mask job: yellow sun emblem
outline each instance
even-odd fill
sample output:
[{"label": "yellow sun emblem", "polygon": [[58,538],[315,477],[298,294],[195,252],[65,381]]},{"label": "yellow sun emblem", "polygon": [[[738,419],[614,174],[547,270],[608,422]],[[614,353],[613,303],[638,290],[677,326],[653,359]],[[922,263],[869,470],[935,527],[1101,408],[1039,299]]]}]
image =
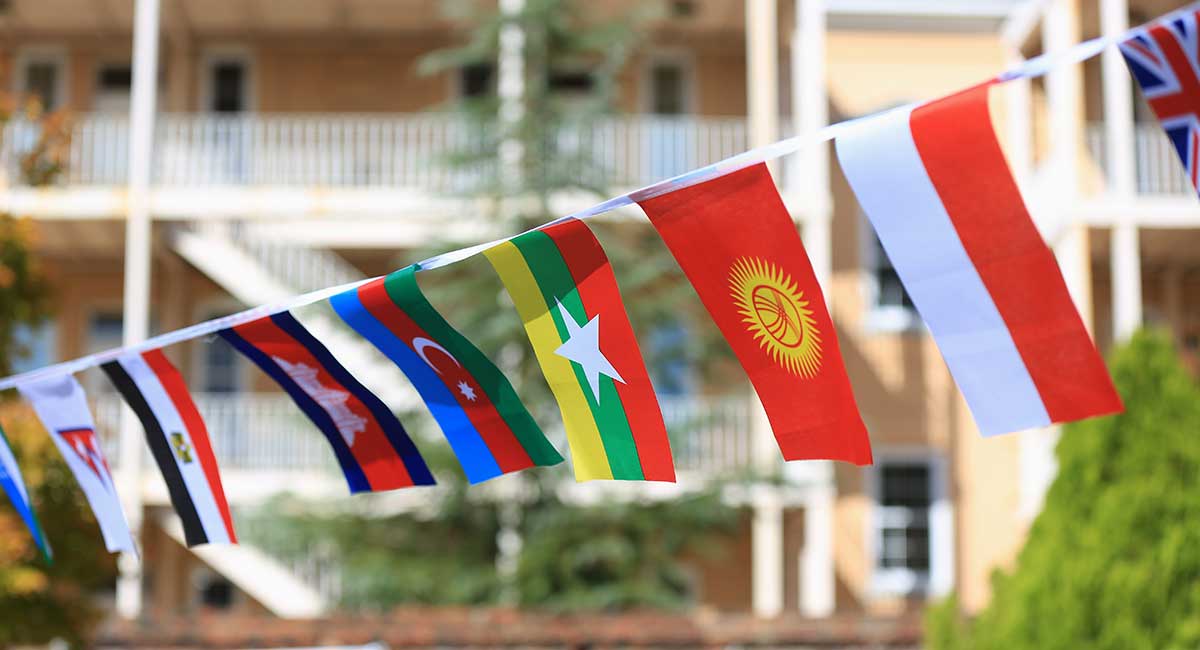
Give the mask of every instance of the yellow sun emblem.
[{"label": "yellow sun emblem", "polygon": [[821,364],[821,339],[809,302],[790,276],[774,265],[757,258],[742,257],[732,265],[729,276],[731,294],[747,328],[772,359],[792,373],[807,378],[815,376]]}]

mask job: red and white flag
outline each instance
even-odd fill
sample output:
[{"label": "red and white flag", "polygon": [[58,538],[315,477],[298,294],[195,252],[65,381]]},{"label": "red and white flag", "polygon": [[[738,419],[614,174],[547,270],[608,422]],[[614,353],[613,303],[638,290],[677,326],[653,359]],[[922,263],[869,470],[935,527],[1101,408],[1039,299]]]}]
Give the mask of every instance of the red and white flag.
[{"label": "red and white flag", "polygon": [[139,354],[127,354],[114,361],[103,364],[102,368],[142,423],[148,443],[165,482],[173,505],[182,522],[188,547],[209,543],[237,543],[232,521],[206,427],[181,375],[160,350],[152,350]]},{"label": "red and white flag", "polygon": [[125,551],[136,553],[136,547],[123,512],[111,473],[98,439],[84,390],[73,376],[65,375],[18,386],[19,393],[29,401],[61,453],[84,493],[100,527],[107,548],[110,552]]},{"label": "red and white flag", "polygon": [[993,435],[1117,412],[1123,407],[1104,365],[1072,301],[1053,255],[1038,233],[1010,171],[994,131],[988,106],[988,86],[982,86],[912,109],[898,109],[857,124],[836,140],[836,151],[843,170],[907,291],[929,328],[983,435]]}]

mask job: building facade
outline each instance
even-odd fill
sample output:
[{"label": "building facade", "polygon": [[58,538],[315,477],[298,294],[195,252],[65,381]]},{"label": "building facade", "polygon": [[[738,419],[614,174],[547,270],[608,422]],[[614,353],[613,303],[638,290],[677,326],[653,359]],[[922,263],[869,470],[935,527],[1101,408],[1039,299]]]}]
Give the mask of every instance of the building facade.
[{"label": "building facade", "polygon": [[[33,136],[26,124],[9,123],[0,146],[0,208],[36,221],[38,253],[55,286],[56,317],[31,337],[34,366],[120,345],[134,317],[157,332],[398,268],[435,235],[483,241],[497,235],[470,202],[449,191],[455,179],[435,161],[463,136],[443,110],[494,74],[503,79],[513,60],[426,76],[416,70],[421,56],[461,41],[464,24],[442,16],[437,0],[157,1],[12,0],[0,4],[0,86],[72,115],[64,176],[49,187],[31,187],[17,162]],[[721,610],[809,616],[902,614],[955,590],[972,611],[987,603],[990,572],[1010,564],[1054,474],[1054,428],[984,440],[827,148],[810,146],[772,166],[829,299],[849,374],[876,453],[873,467],[802,461],[782,468],[789,483],[729,496],[748,509],[745,524],[722,562],[697,565],[699,603]],[[652,25],[641,49],[620,75],[618,115],[595,133],[615,195],[790,135],[964,88],[1024,59],[1156,17],[1177,3],[1148,0],[744,0],[676,0]],[[1169,328],[1193,366],[1200,357],[1200,208],[1159,128],[1134,94],[1122,60],[1108,53],[1081,65],[1056,68],[1041,80],[1008,83],[993,94],[1004,145],[1040,228],[1059,259],[1073,296],[1103,350],[1145,323]],[[211,607],[303,618],[330,610],[337,581],[319,565],[289,567],[252,547],[187,549],[153,466],[135,467],[141,443],[118,445],[119,403],[98,373],[84,378],[146,548],[144,563],[123,562],[116,608],[125,616],[162,616]],[[283,490],[320,498],[344,491],[322,444],[287,400],[227,346],[202,339],[170,348],[203,408],[234,507],[250,507]],[[662,396],[668,423],[707,421],[676,454],[681,485],[665,492],[626,485],[585,487],[620,498],[656,498],[694,489],[707,477],[747,466],[779,468],[778,452],[746,387],[728,396],[701,389]],[[368,386],[387,386],[393,370],[338,332],[326,314],[305,321],[361,367]],[[590,204],[596,197],[562,197],[563,212]],[[413,498],[397,493],[394,507],[411,507]],[[130,301],[144,281],[148,299]]]}]

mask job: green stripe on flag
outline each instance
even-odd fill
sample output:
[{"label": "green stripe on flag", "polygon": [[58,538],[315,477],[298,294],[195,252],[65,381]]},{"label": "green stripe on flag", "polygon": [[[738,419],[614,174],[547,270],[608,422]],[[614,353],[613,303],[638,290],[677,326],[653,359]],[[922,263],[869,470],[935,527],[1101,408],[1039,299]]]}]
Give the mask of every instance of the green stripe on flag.
[{"label": "green stripe on flag", "polygon": [[[566,342],[567,330],[557,305],[559,300],[577,323],[586,324],[589,319],[573,278],[557,246],[549,235],[538,230],[517,237],[511,241],[520,251],[537,282],[555,323],[560,339]],[[612,378],[600,375],[600,403],[597,402],[582,370],[575,362],[572,367],[595,418],[614,479],[633,480],[645,480],[630,425]]]},{"label": "green stripe on flag", "polygon": [[435,340],[449,351],[479,383],[487,396],[534,463],[540,466],[555,465],[564,459],[549,441],[523,404],[510,383],[496,366],[473,344],[447,322],[425,297],[416,280],[414,265],[389,274],[384,281],[385,290],[392,301]]}]

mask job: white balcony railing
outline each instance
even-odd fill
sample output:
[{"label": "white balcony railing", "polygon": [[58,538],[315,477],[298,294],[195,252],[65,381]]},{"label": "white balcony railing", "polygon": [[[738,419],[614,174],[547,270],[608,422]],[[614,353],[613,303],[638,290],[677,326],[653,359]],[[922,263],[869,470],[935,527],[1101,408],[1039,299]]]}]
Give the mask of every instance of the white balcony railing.
[{"label": "white balcony railing", "polygon": [[[1174,148],[1158,124],[1138,124],[1135,128],[1135,144],[1137,193],[1144,195],[1189,195],[1194,193]],[[1101,169],[1107,171],[1106,133],[1102,122],[1088,125],[1087,132],[1087,141],[1090,153]]]},{"label": "white balcony railing", "polygon": [[[232,115],[163,114],[156,121],[154,183],[160,186],[314,186],[419,188],[440,191],[460,190],[470,186],[490,160],[467,167],[449,164],[449,157],[485,150],[482,134],[451,115],[431,114]],[[609,118],[582,129],[566,129],[555,138],[553,147],[582,153],[602,177],[587,181],[610,187],[645,185],[742,152],[747,146],[745,122],[742,118],[633,116]],[[62,185],[109,186],[125,183],[128,163],[128,118],[95,114],[78,116],[73,120]],[[11,186],[20,184],[19,159],[37,140],[36,128],[28,123],[12,122],[0,134],[0,172]]]},{"label": "white balcony railing", "polygon": [[[247,394],[195,394],[194,398],[208,428],[219,464],[226,469],[338,472],[336,462],[324,438],[284,393],[251,393]],[[681,472],[695,471],[707,479],[748,467],[751,460],[750,417],[748,400],[742,399],[659,398],[670,435],[676,467]],[[116,395],[99,397],[92,406],[98,432],[103,439],[109,462],[115,466],[119,458],[117,447],[120,405]]]}]

